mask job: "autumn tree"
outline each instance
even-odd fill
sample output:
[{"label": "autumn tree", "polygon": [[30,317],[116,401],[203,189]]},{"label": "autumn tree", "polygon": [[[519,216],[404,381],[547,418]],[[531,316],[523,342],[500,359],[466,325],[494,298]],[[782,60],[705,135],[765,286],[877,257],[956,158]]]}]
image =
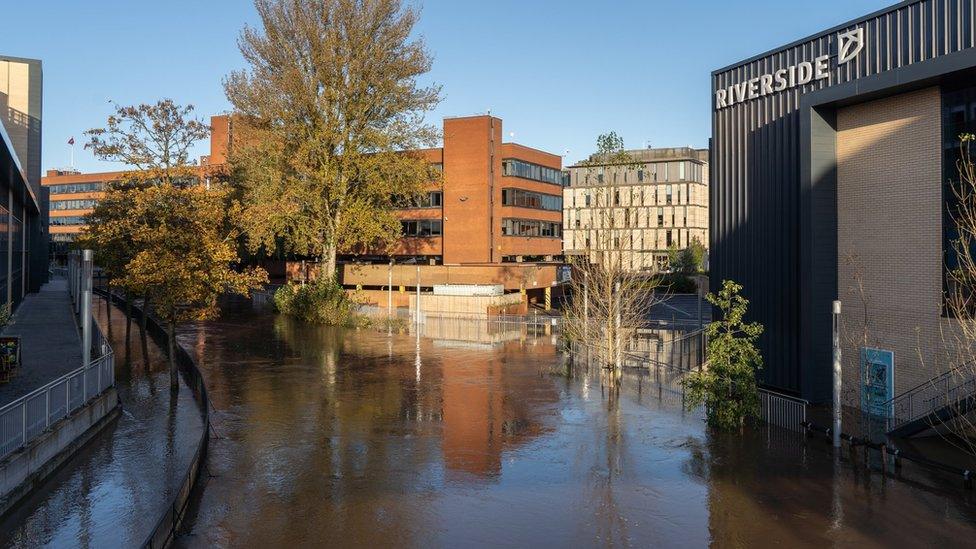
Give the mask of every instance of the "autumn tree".
[{"label": "autumn tree", "polygon": [[626,209],[618,206],[614,198],[619,190],[611,177],[603,177],[605,170],[635,170],[640,165],[625,151],[623,139],[613,132],[599,136],[597,140],[597,152],[581,163],[596,184],[590,187],[594,202],[593,213],[584,231],[587,235],[587,244],[582,254],[570,257],[572,276],[569,286],[572,298],[564,308],[564,336],[571,342],[582,346],[598,364],[619,374],[623,354],[641,326],[645,324],[649,311],[655,300],[655,289],[661,280],[651,273],[634,270],[627,235]]},{"label": "autumn tree", "polygon": [[236,271],[239,210],[233,206],[226,186],[202,184],[201,173],[190,156],[194,144],[209,135],[209,127],[192,116],[193,106],[181,106],[166,98],[156,103],[116,108],[105,128],[89,130],[87,147],[100,159],[122,163],[130,168],[119,181],[112,182],[92,214],[81,242],[95,251],[97,261],[109,274],[115,287],[125,290],[127,294],[144,296],[144,312],[155,311],[168,326],[171,387],[178,388],[174,349],[175,328],[180,321],[212,317],[217,312],[217,298],[227,292],[244,294],[267,277],[261,270]]},{"label": "autumn tree", "polygon": [[418,79],[430,71],[431,59],[422,40],[410,37],[419,13],[397,0],[255,0],[263,28],[244,28],[238,43],[249,68],[228,75],[223,85],[234,110],[234,143],[230,157],[244,215],[247,242],[251,251],[273,250],[281,243],[287,252],[321,258],[325,278],[335,277],[337,253],[382,248],[399,238],[400,224],[393,212],[399,198],[420,193],[437,174],[420,155],[409,151],[434,145],[438,136],[435,128],[424,123],[422,116],[438,103],[439,87],[418,85]]},{"label": "autumn tree", "polygon": [[192,320],[204,320],[214,317],[219,311],[217,299],[227,293],[246,295],[268,280],[266,273],[260,269],[234,270],[233,265],[238,262],[236,243],[237,232],[233,218],[234,210],[227,208],[229,190],[220,187],[210,188],[201,185],[181,187],[166,184],[135,190],[132,213],[132,237],[138,251],[125,268],[124,286],[135,289],[152,300],[154,310],[168,327],[168,351],[172,389],[178,388],[175,360],[175,331],[179,323]]}]

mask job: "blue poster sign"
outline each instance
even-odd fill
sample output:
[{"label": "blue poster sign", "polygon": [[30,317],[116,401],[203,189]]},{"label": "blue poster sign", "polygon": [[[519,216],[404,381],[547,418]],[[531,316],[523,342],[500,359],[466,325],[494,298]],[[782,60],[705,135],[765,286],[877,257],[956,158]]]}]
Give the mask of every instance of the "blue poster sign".
[{"label": "blue poster sign", "polygon": [[861,407],[864,412],[875,416],[890,417],[891,411],[885,404],[894,396],[894,356],[892,351],[864,347],[861,351],[861,377],[862,381],[861,394]]}]

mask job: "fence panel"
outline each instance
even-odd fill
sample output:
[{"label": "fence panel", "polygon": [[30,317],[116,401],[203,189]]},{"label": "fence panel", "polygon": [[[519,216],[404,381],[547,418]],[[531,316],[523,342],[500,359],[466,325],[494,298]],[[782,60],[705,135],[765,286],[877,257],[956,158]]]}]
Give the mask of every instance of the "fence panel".
[{"label": "fence panel", "polygon": [[800,432],[804,430],[802,423],[806,421],[806,414],[808,401],[759,388],[760,406],[760,417],[765,423]]}]

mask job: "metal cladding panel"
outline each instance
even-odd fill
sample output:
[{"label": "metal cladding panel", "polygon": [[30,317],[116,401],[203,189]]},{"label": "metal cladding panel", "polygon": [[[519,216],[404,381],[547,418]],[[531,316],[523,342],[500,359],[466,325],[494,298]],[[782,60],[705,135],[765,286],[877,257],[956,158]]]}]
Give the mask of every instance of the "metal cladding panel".
[{"label": "metal cladding panel", "polygon": [[[808,253],[801,245],[801,167],[799,102],[802,94],[913,65],[973,47],[976,42],[976,0],[929,0],[905,2],[712,73],[713,108],[710,199],[711,287],[716,289],[725,278],[740,282],[751,305],[750,318],[766,325],[760,346],[766,362],[760,381],[770,386],[797,393],[805,393],[800,367],[801,293],[810,289],[801,287],[801,254]],[[717,90],[829,54],[829,77],[715,110]],[[864,28],[864,46],[855,58],[844,64],[837,64],[839,33]]]}]

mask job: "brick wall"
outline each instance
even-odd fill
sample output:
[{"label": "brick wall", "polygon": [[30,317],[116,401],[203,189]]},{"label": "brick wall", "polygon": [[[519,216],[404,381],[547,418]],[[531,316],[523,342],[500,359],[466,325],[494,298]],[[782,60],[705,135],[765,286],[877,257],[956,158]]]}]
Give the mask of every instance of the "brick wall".
[{"label": "brick wall", "polygon": [[941,315],[942,283],[941,104],[939,88],[930,88],[840,109],[837,114],[838,295],[843,302],[842,328],[845,402],[854,405],[859,397],[859,348],[865,345],[894,351],[896,395],[946,370],[942,329],[947,326]]}]

